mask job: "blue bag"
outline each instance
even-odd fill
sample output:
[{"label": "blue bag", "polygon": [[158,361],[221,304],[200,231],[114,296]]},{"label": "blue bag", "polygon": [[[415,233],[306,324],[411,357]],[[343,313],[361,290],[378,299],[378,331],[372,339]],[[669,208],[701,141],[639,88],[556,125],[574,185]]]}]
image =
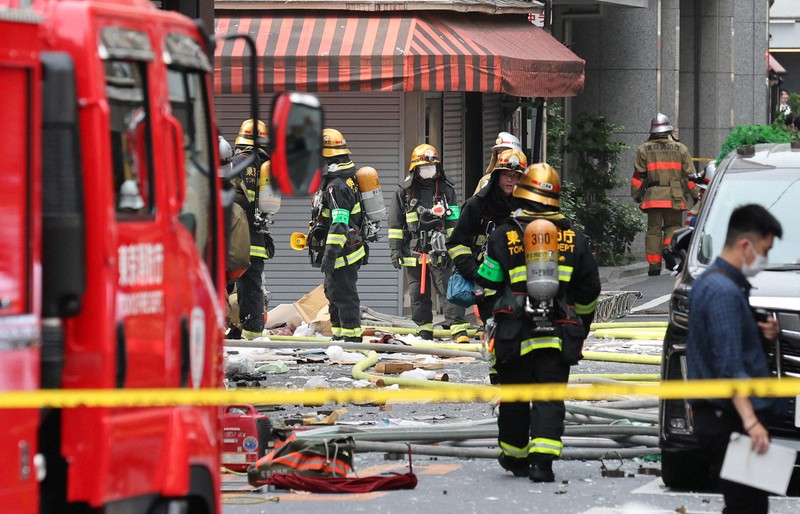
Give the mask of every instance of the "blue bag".
[{"label": "blue bag", "polygon": [[471,306],[475,303],[475,297],[473,291],[474,285],[466,279],[456,270],[454,270],[449,280],[447,290],[447,300],[451,303],[464,308]]}]

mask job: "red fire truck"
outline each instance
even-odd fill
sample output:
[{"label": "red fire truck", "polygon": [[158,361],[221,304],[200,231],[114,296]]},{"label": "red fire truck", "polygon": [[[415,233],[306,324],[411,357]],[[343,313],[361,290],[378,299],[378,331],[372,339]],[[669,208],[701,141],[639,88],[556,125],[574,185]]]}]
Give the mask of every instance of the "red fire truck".
[{"label": "red fire truck", "polygon": [[[3,142],[0,176],[0,394],[46,389],[212,388],[221,386],[225,248],[225,236],[216,125],[212,108],[210,42],[194,22],[176,13],[159,11],[148,0],[0,0],[0,124]],[[220,512],[219,490],[220,408],[199,407],[149,407],[0,409],[0,504],[20,513]],[[297,131],[282,127],[278,161],[292,161],[286,149],[305,146],[287,139]],[[317,147],[322,113],[313,128],[309,147]],[[284,121],[298,116],[287,106]],[[286,167],[277,172],[289,177]]]}]

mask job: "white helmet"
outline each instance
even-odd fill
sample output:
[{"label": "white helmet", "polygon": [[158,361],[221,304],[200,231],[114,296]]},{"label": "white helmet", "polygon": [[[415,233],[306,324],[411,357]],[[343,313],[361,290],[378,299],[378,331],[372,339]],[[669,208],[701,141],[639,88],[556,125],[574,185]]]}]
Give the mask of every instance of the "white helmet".
[{"label": "white helmet", "polygon": [[123,209],[138,210],[144,208],[144,202],[142,197],[139,192],[138,184],[135,180],[130,179],[123,181],[120,187],[119,200],[119,209]]},{"label": "white helmet", "polygon": [[654,134],[667,132],[671,132],[673,128],[669,119],[667,116],[659,112],[651,121],[650,134]]},{"label": "white helmet", "polygon": [[230,162],[233,156],[233,151],[230,145],[226,139],[221,135],[218,136],[219,147],[219,151],[221,164],[226,164]]},{"label": "white helmet", "polygon": [[512,134],[508,132],[500,132],[496,140],[496,144],[492,148],[492,150],[505,149],[513,149],[522,152],[520,141],[517,137]]}]

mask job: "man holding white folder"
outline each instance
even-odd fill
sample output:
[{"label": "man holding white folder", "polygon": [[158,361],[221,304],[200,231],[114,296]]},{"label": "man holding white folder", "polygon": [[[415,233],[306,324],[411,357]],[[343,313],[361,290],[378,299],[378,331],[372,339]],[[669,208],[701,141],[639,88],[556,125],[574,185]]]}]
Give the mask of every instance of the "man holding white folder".
[{"label": "man holding white folder", "polygon": [[[764,268],[775,237],[782,237],[781,224],[762,205],[750,204],[735,209],[731,214],[725,243],[720,255],[697,280],[690,294],[690,317],[686,352],[689,379],[740,379],[769,377],[770,373],[761,338],[772,341],[778,334],[777,320],[769,316],[757,319],[749,304],[750,284],[748,280]],[[711,451],[712,477],[718,478],[731,432],[745,433],[752,439],[752,451],[764,455],[770,444],[770,436],[764,423],[772,416],[779,415],[784,402],[778,399],[736,396],[731,399],[692,399],[695,435]],[[724,514],[741,513],[755,514],[768,512],[768,492],[719,478],[719,488],[725,499]]]}]

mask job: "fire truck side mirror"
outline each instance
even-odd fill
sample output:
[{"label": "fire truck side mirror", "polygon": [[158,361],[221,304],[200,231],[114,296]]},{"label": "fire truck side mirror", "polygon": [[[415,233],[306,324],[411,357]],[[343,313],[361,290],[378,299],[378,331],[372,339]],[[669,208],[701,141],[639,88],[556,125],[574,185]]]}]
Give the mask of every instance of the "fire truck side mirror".
[{"label": "fire truck side mirror", "polygon": [[283,194],[290,196],[309,196],[314,194],[319,187],[321,181],[323,164],[322,147],[323,110],[318,98],[310,94],[291,92],[278,95],[273,102],[270,132],[272,184]]}]

